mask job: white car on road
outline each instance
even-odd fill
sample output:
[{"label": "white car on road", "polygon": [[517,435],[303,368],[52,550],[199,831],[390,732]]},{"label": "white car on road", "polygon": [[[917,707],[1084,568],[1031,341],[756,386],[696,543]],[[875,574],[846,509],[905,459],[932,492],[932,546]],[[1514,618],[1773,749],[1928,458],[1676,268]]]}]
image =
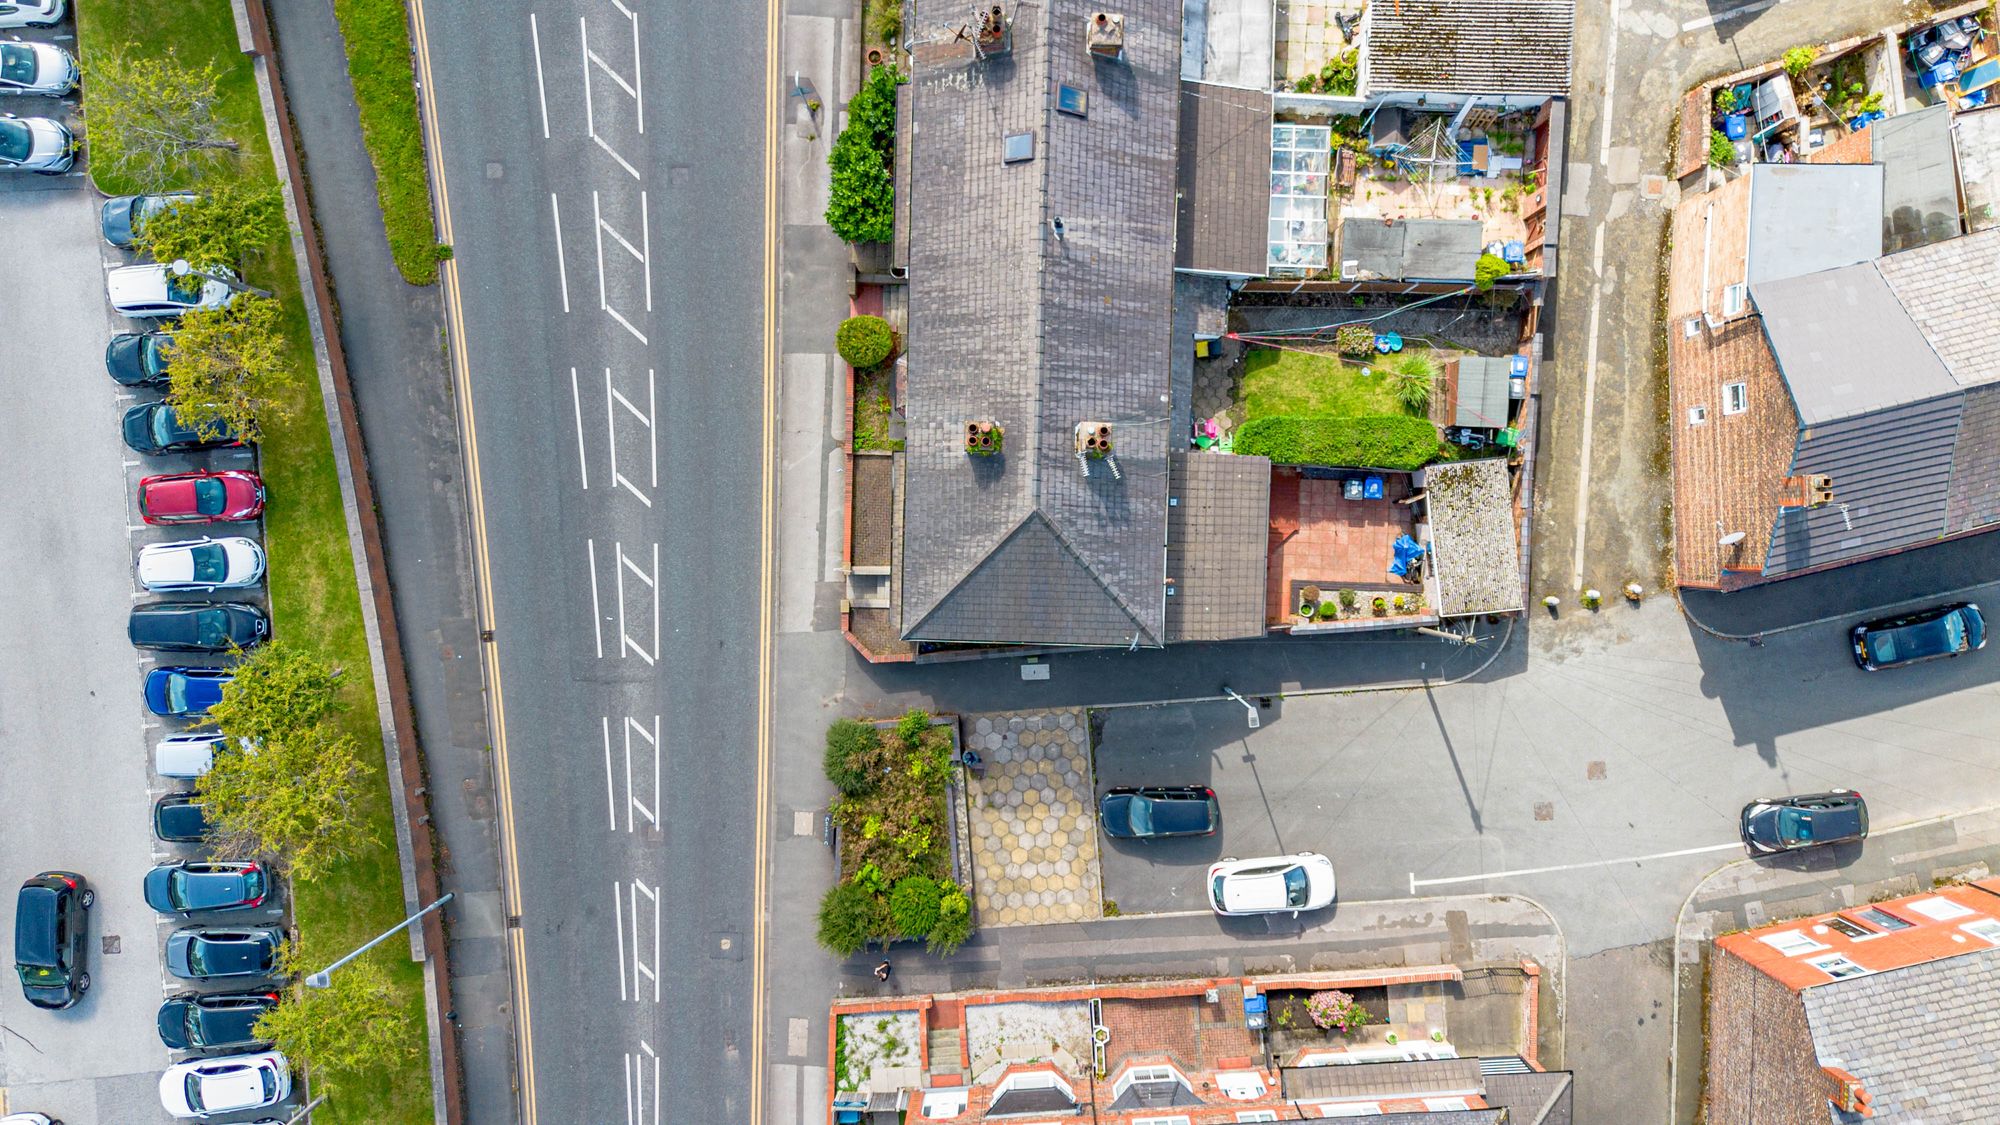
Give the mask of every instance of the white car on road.
[{"label": "white car on road", "polygon": [[74,163],[74,139],[68,128],[58,121],[43,117],[21,118],[11,113],[0,117],[0,168],[12,168],[48,174],[58,174],[68,171]]},{"label": "white car on road", "polygon": [[139,552],[136,565],[139,581],[148,591],[207,591],[255,586],[265,575],[266,555],[258,543],[246,537],[205,538],[147,545]]},{"label": "white car on road", "polygon": [[1336,889],[1334,867],[1328,856],[1309,852],[1295,855],[1247,859],[1226,858],[1208,867],[1208,896],[1211,907],[1218,914],[1229,916],[1288,912],[1292,914],[1323,908],[1333,902]]},{"label": "white car on road", "polygon": [[61,21],[66,9],[66,0],[0,0],[0,29],[52,26]]},{"label": "white car on road", "polygon": [[190,779],[200,777],[212,767],[215,753],[227,739],[219,733],[182,733],[164,737],[155,747],[155,772],[165,779]]},{"label": "white car on road", "polygon": [[230,285],[201,273],[234,279],[234,272],[221,267],[179,275],[174,274],[168,265],[156,263],[115,268],[106,274],[107,296],[116,310],[129,317],[140,318],[176,317],[191,309],[213,310],[226,306],[235,297]]},{"label": "white car on road", "polygon": [[278,1105],[291,1095],[291,1082],[288,1060],[279,1052],[267,1052],[190,1060],[172,1065],[158,1081],[162,1107],[175,1118],[205,1118]]},{"label": "white car on road", "polygon": [[21,42],[0,42],[0,94],[31,94],[59,97],[75,89],[80,72],[75,59],[69,52],[53,44]]}]

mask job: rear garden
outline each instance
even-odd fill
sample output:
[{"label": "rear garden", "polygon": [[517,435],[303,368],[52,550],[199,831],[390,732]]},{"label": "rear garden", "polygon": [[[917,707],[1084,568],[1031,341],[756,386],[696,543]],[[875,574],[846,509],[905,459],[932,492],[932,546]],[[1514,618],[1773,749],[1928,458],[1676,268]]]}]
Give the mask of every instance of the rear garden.
[{"label": "rear garden", "polygon": [[1428,416],[1440,372],[1440,360],[1428,346],[1399,340],[1400,353],[1375,354],[1373,332],[1362,328],[1370,343],[1364,352],[1356,338],[1344,336],[1336,351],[1251,347],[1241,355],[1227,409],[1209,420],[1212,440],[1228,439],[1231,451],[1269,457],[1276,463],[1409,470],[1449,455]]}]

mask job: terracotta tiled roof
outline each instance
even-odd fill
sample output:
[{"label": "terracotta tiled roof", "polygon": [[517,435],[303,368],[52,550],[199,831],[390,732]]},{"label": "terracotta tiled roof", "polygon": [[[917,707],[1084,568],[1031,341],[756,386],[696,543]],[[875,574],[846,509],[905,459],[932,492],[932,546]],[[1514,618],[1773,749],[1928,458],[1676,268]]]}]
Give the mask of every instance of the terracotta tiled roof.
[{"label": "terracotta tiled roof", "polygon": [[[1797,417],[1758,318],[1742,317],[1715,331],[1698,322],[1689,336],[1685,316],[1669,320],[1670,412],[1675,489],[1675,578],[1681,586],[1724,588],[1752,579],[1761,571],[1777,511],[1779,487],[1788,470],[1797,437]],[[1724,414],[1723,386],[1739,382],[1746,384],[1746,411]],[[1733,547],[1722,547],[1720,539],[1737,531],[1746,537]],[[1690,424],[1691,410],[1703,409],[1704,420]],[[1732,578],[1724,570],[1744,572]]]}]

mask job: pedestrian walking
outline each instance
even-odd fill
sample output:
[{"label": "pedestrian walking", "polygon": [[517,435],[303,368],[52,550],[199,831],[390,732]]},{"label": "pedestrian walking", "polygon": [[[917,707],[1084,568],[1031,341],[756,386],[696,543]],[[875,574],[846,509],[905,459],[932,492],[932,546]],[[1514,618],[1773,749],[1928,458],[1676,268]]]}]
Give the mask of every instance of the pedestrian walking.
[{"label": "pedestrian walking", "polygon": [[874,974],[878,981],[887,982],[890,978],[892,971],[891,961],[886,957],[874,968]]}]

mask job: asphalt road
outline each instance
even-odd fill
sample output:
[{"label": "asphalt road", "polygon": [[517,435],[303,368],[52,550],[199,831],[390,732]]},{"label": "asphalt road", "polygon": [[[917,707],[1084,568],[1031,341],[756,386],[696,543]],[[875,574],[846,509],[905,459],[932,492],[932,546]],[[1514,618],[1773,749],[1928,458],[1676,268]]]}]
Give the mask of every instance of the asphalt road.
[{"label": "asphalt road", "polygon": [[742,1121],[747,1119],[758,620],[764,24],[752,4],[658,9],[589,2],[495,15],[454,4],[424,9],[463,308],[499,670],[514,838],[528,993],[531,1110],[539,1121]]}]

